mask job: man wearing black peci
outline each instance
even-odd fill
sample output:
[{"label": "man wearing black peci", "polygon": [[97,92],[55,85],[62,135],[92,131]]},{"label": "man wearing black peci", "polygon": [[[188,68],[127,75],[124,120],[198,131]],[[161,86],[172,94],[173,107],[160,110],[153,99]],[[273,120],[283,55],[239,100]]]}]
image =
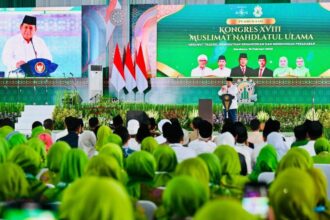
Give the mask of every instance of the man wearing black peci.
[{"label": "man wearing black peci", "polygon": [[273,77],[273,71],[266,67],[267,59],[266,60],[266,55],[260,55],[259,54],[258,59],[259,68],[255,69],[254,75],[252,76],[257,77]]},{"label": "man wearing black peci", "polygon": [[249,77],[253,76],[254,71],[253,70],[253,69],[247,66],[248,61],[247,54],[245,53],[241,53],[239,56],[239,66],[236,67],[231,70],[231,77],[245,77],[243,76]]}]

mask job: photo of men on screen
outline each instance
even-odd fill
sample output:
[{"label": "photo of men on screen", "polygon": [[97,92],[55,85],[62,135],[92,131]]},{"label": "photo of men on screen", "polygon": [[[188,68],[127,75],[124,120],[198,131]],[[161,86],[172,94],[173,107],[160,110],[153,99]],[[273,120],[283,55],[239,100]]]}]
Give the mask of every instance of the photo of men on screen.
[{"label": "photo of men on screen", "polygon": [[266,55],[260,55],[259,54],[258,59],[259,68],[255,69],[254,75],[252,76],[257,77],[273,77],[273,71],[266,67],[267,59],[266,60]]},{"label": "photo of men on screen", "polygon": [[252,77],[254,72],[255,71],[251,68],[247,66],[248,62],[248,58],[246,53],[241,53],[239,56],[239,66],[236,67],[231,70],[231,77],[244,77],[244,76],[248,77]]}]

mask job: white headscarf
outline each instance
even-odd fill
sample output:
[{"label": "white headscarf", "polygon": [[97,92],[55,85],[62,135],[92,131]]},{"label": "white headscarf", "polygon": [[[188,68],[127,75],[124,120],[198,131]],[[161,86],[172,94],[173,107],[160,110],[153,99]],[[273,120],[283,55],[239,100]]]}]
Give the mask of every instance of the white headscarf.
[{"label": "white headscarf", "polygon": [[284,136],[277,132],[271,132],[267,137],[267,143],[270,144],[274,146],[277,152],[279,160],[286,154],[289,149],[288,145],[287,144],[284,140]]},{"label": "white headscarf", "polygon": [[96,137],[94,133],[94,132],[86,130],[81,134],[79,135],[78,144],[79,148],[83,150],[88,156],[90,158],[94,156],[95,154],[96,149],[95,148],[96,141]]},{"label": "white headscarf", "polygon": [[222,145],[228,145],[234,147],[235,145],[235,138],[233,136],[230,132],[225,132],[220,134],[214,139],[214,143],[215,142],[217,146]]},{"label": "white headscarf", "polygon": [[162,128],[164,124],[168,122],[169,123],[171,124],[171,121],[167,119],[163,119],[159,121],[158,126],[158,131],[159,129],[160,133],[164,133],[163,132]]}]

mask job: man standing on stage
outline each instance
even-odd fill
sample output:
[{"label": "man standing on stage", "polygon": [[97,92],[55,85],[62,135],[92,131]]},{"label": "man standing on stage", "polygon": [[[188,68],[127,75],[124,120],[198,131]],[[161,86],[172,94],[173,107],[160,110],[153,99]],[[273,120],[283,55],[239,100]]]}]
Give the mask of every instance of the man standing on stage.
[{"label": "man standing on stage", "polygon": [[10,38],[6,43],[3,50],[2,55],[2,59],[5,66],[7,66],[7,71],[6,76],[9,76],[9,72],[15,72],[13,77],[24,77],[24,74],[18,74],[21,65],[22,65],[33,59],[38,58],[44,58],[52,61],[52,57],[47,46],[43,40],[39,37],[35,35],[37,30],[36,23],[36,17],[26,15],[23,20],[20,26],[20,33]]},{"label": "man standing on stage", "polygon": [[241,53],[239,56],[239,66],[236,67],[231,70],[231,77],[245,77],[243,76],[249,77],[253,76],[253,69],[247,66],[248,61],[247,54],[245,53]]},{"label": "man standing on stage", "polygon": [[[238,109],[237,98],[238,90],[237,86],[233,84],[233,78],[229,77],[227,77],[226,80],[226,85],[222,86],[218,93],[219,96],[221,96],[224,94],[229,94],[233,96],[232,102],[229,108],[228,114],[228,118],[235,122],[237,121],[237,107]],[[227,117],[227,112],[225,108],[224,109],[224,115],[226,119]]]},{"label": "man standing on stage", "polygon": [[266,55],[260,55],[259,54],[258,59],[259,68],[255,69],[254,77],[273,77],[273,71],[266,67]]},{"label": "man standing on stage", "polygon": [[218,61],[218,65],[219,67],[217,69],[213,70],[213,74],[211,75],[218,77],[229,77],[230,75],[231,69],[227,68],[226,65],[226,59],[224,55],[220,55],[222,56],[219,56]]},{"label": "man standing on stage", "polygon": [[191,72],[191,77],[202,77],[211,76],[212,74],[212,70],[206,66],[208,59],[206,55],[202,54],[200,55],[199,55],[197,59],[198,63],[198,67],[194,68]]}]

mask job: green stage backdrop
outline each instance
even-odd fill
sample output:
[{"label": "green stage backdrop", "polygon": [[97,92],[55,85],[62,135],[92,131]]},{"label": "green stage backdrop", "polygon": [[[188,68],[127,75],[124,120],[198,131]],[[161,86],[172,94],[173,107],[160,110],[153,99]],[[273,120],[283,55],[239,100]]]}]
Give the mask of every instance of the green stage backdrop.
[{"label": "green stage backdrop", "polygon": [[[318,4],[313,2],[312,4],[266,4],[226,5],[185,5],[179,10],[159,20],[157,28],[157,63],[158,71],[157,76],[182,76],[189,77],[191,70],[197,66],[197,55],[206,54],[209,60],[208,66],[213,69],[217,68],[217,60],[220,55],[225,55],[227,59],[227,67],[232,68],[238,66],[238,57],[240,53],[248,53],[248,67],[258,68],[258,55],[263,54],[267,55],[267,67],[273,70],[279,66],[279,59],[282,55],[288,58],[289,66],[294,69],[296,65],[296,57],[303,57],[306,66],[310,71],[311,76],[316,77],[330,75],[330,7],[329,3]],[[173,71],[179,74],[173,75]]]}]

